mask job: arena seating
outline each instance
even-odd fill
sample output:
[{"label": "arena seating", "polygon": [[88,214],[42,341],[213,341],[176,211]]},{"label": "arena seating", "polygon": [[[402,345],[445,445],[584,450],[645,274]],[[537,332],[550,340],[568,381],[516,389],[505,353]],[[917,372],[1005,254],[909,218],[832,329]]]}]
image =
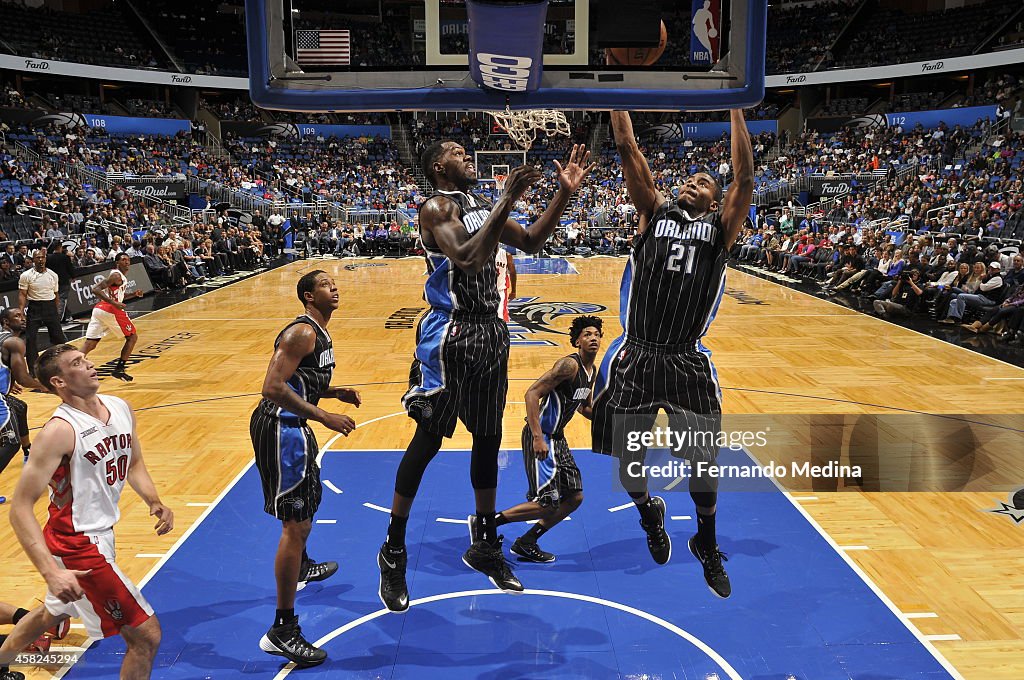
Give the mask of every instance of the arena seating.
[{"label": "arena seating", "polygon": [[167,64],[159,59],[156,52],[142,39],[133,24],[118,5],[90,12],[78,13],[56,11],[45,7],[35,9],[0,1],[0,26],[4,26],[4,39],[17,49],[18,53],[37,58],[53,59],[119,67],[144,68],[167,68]]}]

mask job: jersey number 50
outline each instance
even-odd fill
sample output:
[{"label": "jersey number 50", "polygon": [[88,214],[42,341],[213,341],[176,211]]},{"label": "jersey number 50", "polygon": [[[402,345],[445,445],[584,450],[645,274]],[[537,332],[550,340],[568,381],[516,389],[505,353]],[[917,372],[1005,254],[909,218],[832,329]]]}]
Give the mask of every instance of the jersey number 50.
[{"label": "jersey number 50", "polygon": [[108,484],[112,486],[120,481],[124,481],[126,477],[128,462],[128,456],[120,456],[115,460],[109,458],[106,462],[106,480]]},{"label": "jersey number 50", "polygon": [[[666,269],[676,272],[683,271],[687,274],[693,273],[693,268],[696,250],[696,246],[677,243],[672,245],[672,253],[667,260]],[[680,263],[685,258],[685,264]]]}]

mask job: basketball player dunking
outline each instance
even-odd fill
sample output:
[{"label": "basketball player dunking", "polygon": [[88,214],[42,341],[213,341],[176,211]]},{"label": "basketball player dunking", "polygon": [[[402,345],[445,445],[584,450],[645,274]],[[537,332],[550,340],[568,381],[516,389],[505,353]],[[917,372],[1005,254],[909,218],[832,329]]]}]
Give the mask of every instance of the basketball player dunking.
[{"label": "basketball player dunking", "polygon": [[[113,527],[120,517],[119,502],[125,481],[135,490],[155,517],[157,536],[173,530],[173,513],[161,501],[143,459],[132,410],[121,398],[98,395],[100,381],[94,366],[77,348],[63,343],[45,350],[35,365],[38,380],[63,400],[37,437],[33,450],[17,485],[11,510],[11,524],[26,553],[45,580],[48,588],[44,606],[21,618],[0,649],[0,667],[9,664],[25,645],[70,616],[82,619],[90,638],[100,639],[120,634],[128,646],[121,666],[121,678],[149,678],[161,635],[160,624],[140,591],[116,566]],[[41,530],[32,507],[49,483],[50,491],[49,519]]]},{"label": "basketball player dunking", "polygon": [[[112,376],[130,383],[133,379],[126,371],[126,364],[138,340],[136,328],[128,316],[124,302],[127,276],[131,263],[131,257],[126,253],[120,253],[115,260],[115,267],[104,280],[92,287],[92,291],[100,300],[93,309],[91,318],[87,328],[82,351],[87,356],[98,344],[108,331],[120,332],[125,339]],[[143,297],[142,290],[136,290],[131,297]]]},{"label": "basketball player dunking", "polygon": [[591,396],[595,375],[594,366],[602,337],[602,319],[592,316],[575,317],[570,327],[570,342],[578,351],[562,358],[526,391],[527,423],[522,432],[522,448],[529,488],[527,494],[528,501],[498,513],[496,520],[498,527],[511,522],[539,521],[514,542],[509,550],[525,561],[547,563],[555,561],[554,555],[539,548],[537,540],[580,506],[583,499],[582,477],[564,434],[564,429],[577,411],[587,418],[591,417]]},{"label": "basketball player dunking", "polygon": [[284,328],[278,336],[262,389],[262,398],[251,416],[250,433],[265,500],[264,511],[282,521],[282,531],[274,566],[277,591],[277,609],[273,625],[260,641],[260,648],[267,653],[284,657],[301,667],[318,665],[327,659],[326,652],[311,645],[302,635],[294,609],[296,591],[307,582],[325,580],[338,570],[337,562],[316,563],[306,554],[306,544],[322,495],[317,441],[307,421],[312,420],[346,436],[355,428],[355,422],[348,416],[326,412],[317,405],[322,398],[334,398],[357,407],[361,404],[360,394],[352,388],[330,387],[335,362],[332,340],[326,328],[339,302],[338,288],[331,276],[321,270],[313,270],[299,278],[296,292],[306,311]]},{"label": "basketball player dunking", "polygon": [[410,605],[405,573],[407,564],[405,536],[409,512],[427,466],[439,450],[443,439],[452,435],[458,418],[473,436],[470,476],[474,490],[478,532],[462,559],[469,567],[486,575],[497,588],[520,593],[523,589],[504,558],[494,519],[499,453],[508,380],[507,367],[510,338],[507,326],[498,316],[496,250],[500,242],[530,253],[538,253],[557,226],[570,198],[591,168],[587,166],[589,154],[582,145],[574,146],[565,168],[555,160],[559,189],[543,214],[527,229],[508,217],[516,202],[542,177],[541,171],[529,165],[512,169],[500,199],[493,205],[469,191],[477,182],[476,168],[462,146],[449,140],[430,145],[422,154],[423,173],[437,190],[420,208],[421,239],[429,274],[424,293],[431,309],[419,322],[415,357],[410,374],[410,387],[402,402],[418,426],[398,468],[387,539],[377,556],[380,570],[379,598],[391,612],[404,612]]},{"label": "basketball player dunking", "polygon": [[[593,413],[593,451],[619,457],[619,478],[639,510],[651,555],[659,565],[668,562],[672,543],[664,527],[666,508],[663,498],[648,495],[646,479],[631,476],[629,462],[643,459],[645,452],[631,453],[627,450],[625,419],[644,430],[652,424],[658,409],[687,422],[712,422],[717,429],[721,411],[721,394],[709,351],[701,343],[718,309],[724,288],[728,253],[747,217],[753,189],[753,153],[742,111],[731,111],[731,152],[735,180],[723,202],[721,186],[708,173],[693,174],[680,185],[676,201],[667,200],[656,188],[652,173],[637,144],[628,112],[611,112],[611,122],[627,188],[639,218],[639,233],[623,276],[620,315],[624,333],[610,345],[599,371]],[[687,546],[702,564],[707,585],[721,598],[732,593],[716,538],[717,477],[693,475],[690,479],[690,493],[697,510],[697,532]],[[714,457],[718,450],[699,452]]]}]

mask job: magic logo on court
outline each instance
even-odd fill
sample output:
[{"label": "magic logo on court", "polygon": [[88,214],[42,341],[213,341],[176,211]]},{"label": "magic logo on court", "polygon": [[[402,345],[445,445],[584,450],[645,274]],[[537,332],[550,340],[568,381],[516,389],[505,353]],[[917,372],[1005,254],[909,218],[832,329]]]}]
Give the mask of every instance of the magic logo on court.
[{"label": "magic logo on court", "polygon": [[509,312],[510,320],[508,326],[512,346],[557,346],[558,342],[542,337],[545,334],[569,335],[567,331],[557,330],[551,326],[555,320],[562,316],[596,315],[607,310],[606,306],[594,303],[568,302],[542,302],[539,297],[521,297],[509,302]]}]

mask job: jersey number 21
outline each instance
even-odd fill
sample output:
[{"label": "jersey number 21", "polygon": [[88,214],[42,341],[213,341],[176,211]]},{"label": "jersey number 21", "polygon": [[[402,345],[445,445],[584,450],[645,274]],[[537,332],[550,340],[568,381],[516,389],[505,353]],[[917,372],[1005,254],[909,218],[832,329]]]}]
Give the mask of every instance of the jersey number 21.
[{"label": "jersey number 21", "polygon": [[[693,273],[693,267],[696,250],[696,246],[677,243],[671,246],[672,252],[667,260],[666,269],[676,272],[684,271],[687,275]],[[681,262],[685,257],[685,265]]]}]

